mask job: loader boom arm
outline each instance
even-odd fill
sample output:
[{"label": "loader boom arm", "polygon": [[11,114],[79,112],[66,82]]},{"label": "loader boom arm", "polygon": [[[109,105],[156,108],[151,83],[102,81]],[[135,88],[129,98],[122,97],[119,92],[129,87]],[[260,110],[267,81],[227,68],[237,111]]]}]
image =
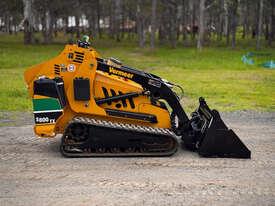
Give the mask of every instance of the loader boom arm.
[{"label": "loader boom arm", "polygon": [[131,80],[139,84],[143,87],[145,91],[149,91],[152,99],[164,99],[169,105],[172,109],[174,114],[178,117],[179,121],[180,130],[186,130],[189,126],[189,119],[180,103],[178,96],[175,94],[169,86],[169,83],[172,87],[172,84],[164,81],[159,77],[155,75],[142,71],[125,66],[116,67],[112,65],[112,66],[107,64],[106,60],[97,57],[97,64],[98,62],[97,70],[98,70],[126,78]]}]

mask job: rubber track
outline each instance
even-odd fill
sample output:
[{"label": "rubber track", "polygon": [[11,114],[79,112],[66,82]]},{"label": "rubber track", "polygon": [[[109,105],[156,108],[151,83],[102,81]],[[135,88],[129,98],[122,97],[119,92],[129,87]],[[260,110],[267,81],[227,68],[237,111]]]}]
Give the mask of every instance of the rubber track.
[{"label": "rubber track", "polygon": [[124,138],[123,131],[130,131],[139,132],[143,133],[143,135],[147,133],[149,137],[150,133],[154,135],[158,134],[161,136],[167,136],[167,138],[171,138],[174,142],[173,148],[168,151],[164,152],[143,152],[145,153],[140,152],[126,153],[127,152],[116,153],[112,153],[108,152],[104,153],[97,153],[93,152],[89,153],[88,152],[82,153],[78,153],[66,152],[64,149],[65,144],[67,136],[65,131],[62,137],[61,143],[60,150],[63,155],[67,157],[116,157],[139,156],[156,156],[154,157],[161,156],[170,156],[174,154],[177,150],[178,146],[178,141],[175,134],[170,130],[169,129],[161,128],[156,128],[137,125],[131,124],[117,123],[109,121],[95,119],[84,117],[74,117],[69,123],[67,127],[67,128],[72,124],[76,123],[80,123],[93,126],[105,128],[120,129],[122,133],[121,138]]}]

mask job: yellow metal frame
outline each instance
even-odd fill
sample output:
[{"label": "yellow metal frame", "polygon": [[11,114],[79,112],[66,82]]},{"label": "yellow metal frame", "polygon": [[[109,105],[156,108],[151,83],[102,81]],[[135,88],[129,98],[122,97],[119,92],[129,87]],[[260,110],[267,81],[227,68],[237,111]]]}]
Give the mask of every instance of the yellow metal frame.
[{"label": "yellow metal frame", "polygon": [[[158,106],[152,105],[148,96],[143,95],[133,98],[136,108],[131,108],[130,106],[118,108],[119,110],[149,114],[152,114],[156,116],[158,121],[157,123],[152,123],[144,121],[125,118],[120,118],[107,115],[105,111],[106,108],[118,110],[113,102],[111,105],[105,104],[97,105],[94,99],[105,98],[101,87],[104,87],[108,90],[112,89],[116,91],[120,91],[124,93],[135,92],[142,92],[143,88],[138,84],[128,79],[96,70],[97,66],[97,62],[96,58],[100,55],[92,48],[82,48],[75,45],[66,45],[65,49],[56,57],[43,63],[32,67],[25,71],[24,75],[26,83],[28,87],[29,94],[33,99],[42,98],[41,96],[33,94],[33,82],[43,76],[50,78],[60,77],[63,78],[67,103],[64,109],[63,114],[54,124],[40,124],[35,125],[34,130],[38,136],[47,137],[53,137],[59,133],[63,133],[70,120],[76,116],[84,116],[94,118],[126,123],[130,123],[139,125],[163,128],[171,128],[170,115],[168,111]],[[90,79],[90,91],[91,97],[89,101],[75,101],[74,96],[73,79],[77,77],[87,78]],[[82,63],[73,62],[72,58],[69,58],[69,55],[75,52],[79,52],[84,53],[84,58]],[[54,69],[54,65],[62,65],[63,70],[61,70],[60,74],[55,74]],[[74,68],[69,70],[68,67]]]}]

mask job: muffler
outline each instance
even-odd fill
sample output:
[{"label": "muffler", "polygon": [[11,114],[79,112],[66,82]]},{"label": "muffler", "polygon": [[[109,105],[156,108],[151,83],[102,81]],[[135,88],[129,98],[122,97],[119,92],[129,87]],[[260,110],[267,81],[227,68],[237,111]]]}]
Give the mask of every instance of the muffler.
[{"label": "muffler", "polygon": [[210,109],[204,99],[202,97],[198,100],[200,104],[196,111],[192,113],[192,117],[190,121],[190,130],[182,136],[184,146],[188,149],[193,151],[197,151],[200,156],[206,157],[241,158],[251,158],[251,152],[246,146],[234,132],[234,131],[228,128],[223,121],[220,116],[218,111]]}]

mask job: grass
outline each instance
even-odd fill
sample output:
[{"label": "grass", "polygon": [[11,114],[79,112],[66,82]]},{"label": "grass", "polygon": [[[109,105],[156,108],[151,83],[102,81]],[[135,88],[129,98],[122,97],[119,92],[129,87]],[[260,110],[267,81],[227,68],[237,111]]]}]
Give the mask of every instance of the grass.
[{"label": "grass", "polygon": [[[204,96],[211,107],[223,111],[246,110],[275,111],[275,70],[262,68],[256,65],[251,66],[245,65],[241,62],[241,56],[255,49],[245,46],[241,46],[234,50],[221,46],[217,46],[213,48],[204,48],[202,52],[197,52],[195,48],[181,46],[177,49],[173,49],[166,47],[160,47],[154,50],[147,48],[143,49],[137,48],[135,42],[125,42],[117,43],[111,40],[96,40],[92,45],[98,50],[102,56],[107,57],[113,56],[118,58],[127,65],[148,71],[183,86],[185,93],[183,100],[183,104],[187,111],[193,110],[197,105],[198,97]],[[31,101],[28,95],[26,87],[23,80],[23,71],[30,66],[47,60],[57,55],[63,49],[64,44],[57,43],[50,45],[35,45],[25,46],[22,42],[22,34],[15,36],[10,36],[0,35],[0,111],[27,111],[32,109]],[[275,54],[274,50],[264,48],[261,52],[271,53],[271,58],[275,59]],[[265,57],[261,57],[263,62]]]}]

